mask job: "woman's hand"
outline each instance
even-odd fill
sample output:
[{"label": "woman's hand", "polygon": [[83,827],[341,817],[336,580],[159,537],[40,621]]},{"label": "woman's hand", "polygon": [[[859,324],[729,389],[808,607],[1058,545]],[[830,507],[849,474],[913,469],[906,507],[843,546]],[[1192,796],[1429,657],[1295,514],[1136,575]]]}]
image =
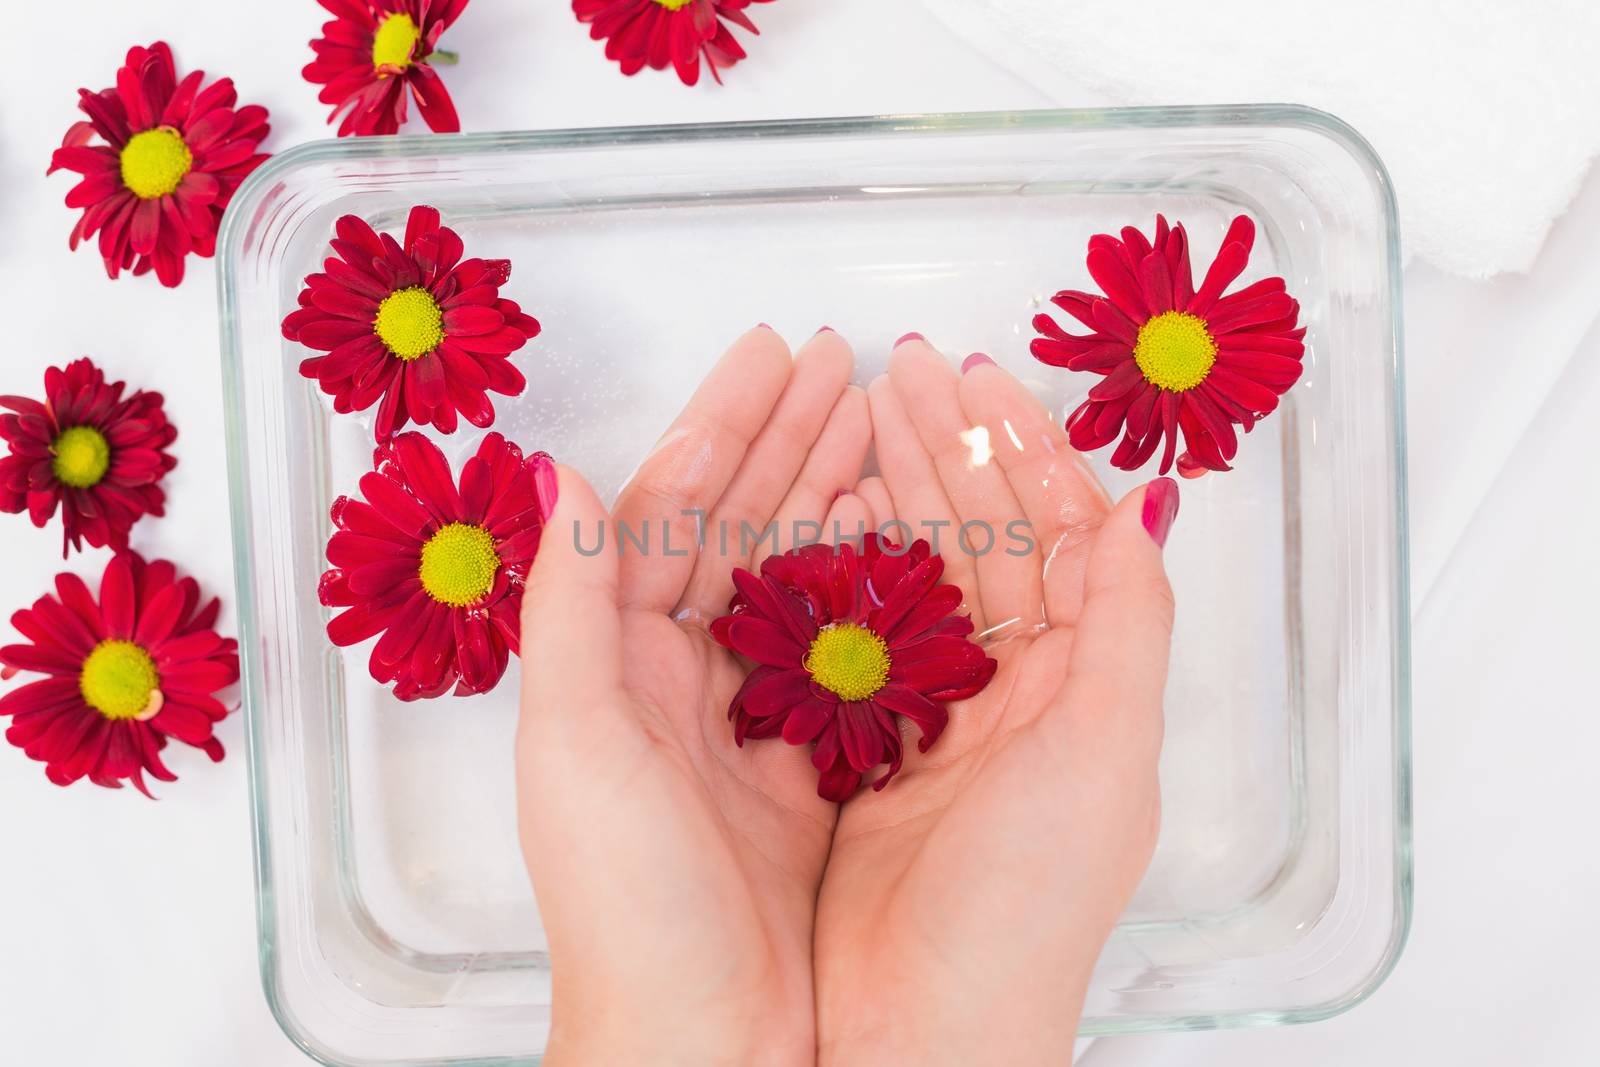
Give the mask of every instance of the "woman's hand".
[{"label": "woman's hand", "polygon": [[[951,707],[949,728],[925,756],[907,743],[907,766],[883,793],[862,792],[841,807],[818,902],[815,949],[820,1063],[1023,1064],[1068,1063],[1090,971],[1150,859],[1159,821],[1157,770],[1173,604],[1160,552],[1177,507],[1177,484],[1162,478],[1112,506],[1053,420],[1015,378],[978,356],[959,374],[927,343],[914,339],[896,349],[888,374],[868,389],[881,480],[868,479],[855,496],[877,526],[898,519],[922,536],[941,525],[947,580],[962,585],[979,634],[992,630],[998,673],[982,694]],[[1025,519],[1037,544],[1031,554],[1009,554],[1014,521]],[[965,522],[975,551],[993,534],[993,549],[975,556],[956,547],[956,532]]]},{"label": "woman's hand", "polygon": [[[550,941],[556,990],[548,1064],[653,1062],[767,1064],[864,1061],[918,1063],[1046,1062],[1068,1056],[1090,968],[1149,859],[1158,820],[1156,774],[1171,606],[1159,550],[1176,509],[1176,486],[1164,478],[1112,508],[1052,419],[1014,378],[984,362],[962,377],[921,340],[902,345],[868,397],[847,386],[852,354],[836,333],[819,333],[792,361],[776,334],[758,329],[740,338],[608,515],[585,483],[567,469],[524,600],[524,714],[518,745],[523,841]],[[1007,637],[991,648],[1001,667],[985,692],[952,708],[950,727],[926,756],[907,745],[907,766],[885,792],[864,791],[841,807],[820,800],[807,751],[774,741],[735,747],[725,712],[747,669],[707,638],[702,624],[726,610],[734,566],[752,567],[789,540],[745,551],[740,529],[838,523],[844,533],[902,522],[918,537],[941,531],[948,580],[960,584],[979,628]],[[973,537],[995,545],[974,557],[955,544],[963,522]],[[883,476],[858,480],[870,440]],[[1016,556],[1014,531],[1026,528],[1035,548]]]},{"label": "woman's hand", "polygon": [[[525,593],[522,633],[523,710],[517,748],[522,841],[550,942],[554,987],[553,1027],[545,1064],[812,1064],[817,1049],[811,963],[815,905],[838,809],[816,796],[816,777],[804,751],[781,744],[733,745],[726,709],[746,671],[684,614],[708,620],[724,611],[732,592],[731,571],[759,562],[741,550],[741,529],[827,520],[840,488],[857,483],[870,440],[869,410],[861,389],[847,387],[854,357],[839,335],[824,330],[793,357],[776,333],[762,327],[744,335],[718,365],[623,493],[610,516],[578,474],[561,469],[558,500]],[[708,535],[704,549],[695,545],[701,522]]]}]

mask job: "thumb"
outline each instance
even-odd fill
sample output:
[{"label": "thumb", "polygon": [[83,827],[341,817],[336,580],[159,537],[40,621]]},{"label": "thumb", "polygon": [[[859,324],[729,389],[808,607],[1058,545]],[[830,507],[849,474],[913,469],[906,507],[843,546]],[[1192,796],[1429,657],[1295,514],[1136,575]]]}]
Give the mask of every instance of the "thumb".
[{"label": "thumb", "polygon": [[588,483],[573,469],[557,466],[557,503],[546,521],[536,558],[527,578],[521,612],[522,726],[525,733],[564,723],[572,725],[592,720],[602,707],[620,703],[614,699],[621,690],[621,622],[618,601],[618,558],[607,512]]},{"label": "thumb", "polygon": [[1084,603],[1072,641],[1065,682],[1058,702],[1049,714],[1079,772],[1103,778],[1111,788],[1154,786],[1163,733],[1163,704],[1174,616],[1174,600],[1163,562],[1163,548],[1180,506],[1178,482],[1163,476],[1130,493],[1119,502],[1098,533],[1086,567]]}]

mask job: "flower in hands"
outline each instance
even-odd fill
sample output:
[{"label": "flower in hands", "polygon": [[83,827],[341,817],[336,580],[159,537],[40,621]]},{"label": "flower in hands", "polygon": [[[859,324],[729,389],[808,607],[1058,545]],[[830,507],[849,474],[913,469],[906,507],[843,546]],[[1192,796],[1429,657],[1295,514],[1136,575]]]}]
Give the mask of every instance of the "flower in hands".
[{"label": "flower in hands", "polygon": [[730,67],[747,56],[726,23],[733,23],[754,34],[760,33],[744,10],[752,3],[771,0],[572,0],[576,18],[591,25],[590,36],[596,40],[606,40],[605,57],[619,63],[624,74],[632,76],[646,66],[659,71],[671,65],[683,83],[692,87],[698,82],[702,57],[713,78],[720,83],[719,68]]},{"label": "flower in hands", "polygon": [[26,510],[35,525],[42,528],[60,506],[64,537],[63,556],[86,541],[93,547],[126,548],[131,525],[145,514],[162,516],[165,496],[158,483],[177,461],[165,451],[178,434],[165,418],[162,394],[136,390],[124,398],[124,382],[107,383],[104,373],[86,357],[46,371],[44,401],[16,396],[0,396],[0,406],[10,410],[0,417],[0,434],[11,450],[0,462],[0,510],[16,514]]},{"label": "flower in hands", "polygon": [[304,359],[299,372],[317,381],[341,414],[378,405],[374,435],[383,442],[411,421],[449,434],[456,429],[458,415],[482,429],[495,419],[487,391],[513,396],[522,392],[526,381],[508,357],[541,331],[539,323],[497,292],[510,276],[509,260],[463,259],[464,243],[454,231],[441,225],[437,209],[418,205],[410,212],[403,245],[350,214],[339,219],[323,273],[308,275],[296,309],[283,320],[283,336],[327,355]]},{"label": "flower in hands", "polygon": [[[1305,328],[1298,326],[1299,303],[1286,293],[1283,278],[1265,278],[1226,296],[1223,291],[1244,271],[1254,241],[1254,224],[1242,214],[1233,220],[1218,254],[1197,290],[1193,284],[1186,231],[1158,214],[1153,242],[1132,226],[1122,229],[1120,238],[1097,234],[1089,243],[1087,268],[1105,296],[1070,290],[1057,293],[1052,302],[1095,332],[1082,336],[1067,333],[1047,314],[1036,315],[1034,326],[1043,336],[1032,341],[1032,354],[1043,363],[1104,376],[1066,422],[1071,444],[1081,452],[1101,448],[1121,436],[1112,464],[1128,471],[1141,467],[1164,441],[1160,472],[1170,471],[1176,458],[1180,471],[1226,470],[1238,447],[1234,424],[1248,432],[1259,418],[1269,414],[1302,373]],[[1177,435],[1181,429],[1187,452],[1177,457]]]},{"label": "flower in hands", "polygon": [[84,177],[66,196],[67,207],[84,211],[69,240],[70,248],[99,233],[99,250],[111,279],[127,268],[139,276],[153,269],[162,284],[171,287],[182,282],[186,255],[213,256],[218,222],[238,186],[266,157],[255,150],[269,130],[267,110],[253,105],[235,109],[236,95],[231,79],[224,78],[203,87],[204,72],[192,71],[179,82],[169,46],[159,41],[149,47],[131,47],[112,87],[96,93],[80,88],[79,107],[89,118],[71,126],[53,157],[49,172],[66,168]]},{"label": "flower in hands", "polygon": [[440,696],[454,684],[456,696],[488,692],[502,679],[510,654],[518,651],[523,585],[540,543],[545,519],[554,503],[554,471],[547,454],[528,457],[498,433],[487,434],[474,456],[463,465],[458,487],[443,452],[419,433],[404,433],[376,449],[374,468],[359,481],[364,501],[340,496],[330,514],[337,529],[326,546],[331,569],[323,575],[318,593],[324,606],[345,609],[327,624],[333,644],[347,647],[382,633],[370,655],[369,670],[377,682],[394,685],[395,695],[403,700]]},{"label": "flower in hands", "polygon": [[454,61],[454,56],[436,51],[438,38],[463,12],[469,0],[318,0],[335,18],[324,24],[321,37],[310,43],[317,58],[302,70],[309,83],[324,85],[318,100],[333,107],[330,123],[344,114],[337,135],[395,134],[407,116],[407,90],[415,99],[421,116],[433,132],[459,132],[459,121],[448,92],[431,63]]},{"label": "flower in hands", "polygon": [[0,677],[10,678],[21,670],[46,675],[0,697],[0,715],[12,716],[6,739],[33,759],[45,763],[47,778],[62,787],[83,778],[112,789],[127,779],[148,796],[144,773],[163,781],[176,780],[159,757],[169,738],[201,749],[216,762],[225,754],[212,729],[229,711],[213,694],[239,680],[237,643],[213,631],[220,605],[214,598],[202,606],[199,588],[193,578],[178,578],[174,565],[164,560],[145,561],[135,553],[115,555],[104,571],[98,601],[78,576],[65,573],[56,576],[56,591],[11,616],[13,625],[30,642],[0,648]]},{"label": "flower in hands", "polygon": [[758,576],[742,569],[734,571],[736,590],[728,614],[714,621],[710,633],[721,645],[758,663],[729,704],[736,742],[780,736],[791,745],[815,744],[813,764],[821,774],[817,794],[838,803],[854,794],[867,770],[889,764],[873,786],[881,791],[900,769],[903,756],[897,714],[916,724],[920,731],[919,751],[927,752],[948,723],[947,702],[970,698],[986,686],[998,665],[967,637],[974,631],[970,617],[953,615],[963,600],[959,587],[938,584],[945,565],[920,538],[905,551],[869,533],[859,553],[847,542],[835,548],[816,544],[767,559]]}]

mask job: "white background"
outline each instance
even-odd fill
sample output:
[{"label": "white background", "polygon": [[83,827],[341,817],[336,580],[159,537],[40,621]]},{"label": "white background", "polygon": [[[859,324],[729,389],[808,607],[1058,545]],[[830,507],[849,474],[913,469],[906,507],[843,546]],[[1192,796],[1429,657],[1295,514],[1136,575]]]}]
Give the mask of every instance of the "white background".
[{"label": "white background", "polygon": [[[1417,891],[1413,939],[1394,975],[1370,1002],[1331,1022],[1268,1032],[1175,1035],[1098,1041],[1084,1060],[1095,1067],[1131,1065],[1564,1065],[1596,1061],[1588,1030],[1600,983],[1590,959],[1600,937],[1594,754],[1600,747],[1600,705],[1591,673],[1600,632],[1591,608],[1600,592],[1600,479],[1594,474],[1595,413],[1600,407],[1600,182],[1591,174],[1529,274],[1468,283],[1417,263],[1406,270],[1414,598]],[[168,760],[181,779],[152,804],[135,793],[49,786],[40,766],[0,744],[0,1064],[289,1065],[306,1063],[271,1020],[258,986],[242,723],[236,716],[218,729],[230,756],[219,766],[178,745]],[[181,67],[234,77],[242,99],[271,109],[271,151],[324,135],[325,110],[299,74],[324,13],[308,0],[33,0],[6,6],[6,60],[0,64],[0,392],[39,395],[43,368],[89,353],[115,378],[162,391],[179,434],[167,518],[135,527],[134,547],[179,560],[210,590],[232,599],[213,266],[193,259],[183,287],[165,291],[151,278],[108,281],[93,250],[66,251],[74,216],[61,203],[73,176],[43,177],[51,150],[77,115],[75,88],[109,85],[128,44],[167,39]],[[463,61],[443,73],[467,131],[1105,103],[1086,92],[1051,99],[994,65],[908,0],[784,0],[753,12],[764,33],[724,87],[681,88],[669,74],[622,79],[560,0],[476,0],[444,41]],[[0,608],[27,606],[61,567],[59,526],[35,531],[24,516],[0,516]],[[103,553],[73,558],[78,573],[98,574]]]}]

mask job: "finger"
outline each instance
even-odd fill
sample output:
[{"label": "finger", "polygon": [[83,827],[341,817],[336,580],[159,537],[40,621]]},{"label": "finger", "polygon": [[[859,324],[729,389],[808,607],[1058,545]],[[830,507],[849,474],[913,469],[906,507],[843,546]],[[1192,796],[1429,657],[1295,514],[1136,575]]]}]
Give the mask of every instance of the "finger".
[{"label": "finger", "polygon": [[570,468],[557,467],[558,495],[525,586],[521,611],[520,654],[523,663],[521,716],[524,735],[559,726],[581,729],[616,729],[623,721],[606,721],[608,710],[621,707],[622,674],[618,551],[604,507],[584,479]]},{"label": "finger", "polygon": [[694,568],[700,524],[718,502],[782,393],[793,365],[783,339],[769,328],[756,328],[744,334],[715,366],[618,499],[613,515],[619,540],[619,590],[623,604],[657,612],[671,612],[679,602]]},{"label": "finger", "polygon": [[994,364],[976,365],[961,377],[960,396],[962,407],[970,421],[987,429],[989,444],[1024,512],[1029,529],[1023,532],[1033,543],[1031,554],[1043,564],[1042,588],[1046,618],[1053,627],[1075,624],[1082,603],[1084,574],[1093,540],[1112,507],[1104,490],[1070,444],[1063,429],[1019,380]]},{"label": "finger", "polygon": [[685,605],[704,611],[721,611],[733,594],[732,568],[749,565],[751,552],[738,550],[747,529],[759,532],[770,522],[791,488],[853,372],[854,356],[848,344],[835,332],[825,329],[803,346],[795,357],[792,373],[770,417],[748,449],[744,461],[707,519],[706,540],[683,598]]},{"label": "finger", "polygon": [[1161,477],[1125,497],[1109,515],[1094,543],[1085,577],[1085,593],[1059,700],[1044,713],[1039,722],[1062,742],[1052,749],[1079,754],[1073,762],[1094,765],[1084,771],[1120,780],[1155,774],[1163,730],[1162,704],[1168,666],[1174,609],[1172,591],[1165,572],[1162,549],[1179,506],[1178,482]]},{"label": "finger", "polygon": [[[959,524],[928,453],[904,409],[887,374],[872,381],[867,390],[879,465],[891,500],[894,525],[879,524],[879,529],[892,543],[907,544],[916,539],[942,535],[940,549],[947,549],[952,532]],[[985,628],[973,557],[959,551],[945,552],[944,582],[959,586],[963,592],[963,609],[971,614],[978,631]]]},{"label": "finger", "polygon": [[942,355],[925,342],[914,341],[899,347],[891,357],[889,375],[901,402],[933,462],[960,524],[944,554],[947,559],[961,553],[972,555],[987,629],[1016,618],[1034,624],[1043,618],[1040,557],[1031,554],[1019,555],[1005,552],[1007,526],[1025,516],[1004,473],[993,460],[993,444],[987,429],[972,422],[963,411],[959,396],[961,376]]},{"label": "finger", "polygon": [[861,479],[854,492],[869,508],[869,528],[875,532],[895,518],[893,503],[883,478],[876,476]]},{"label": "finger", "polygon": [[763,539],[752,556],[752,565],[758,567],[765,558],[804,543],[825,540],[823,520],[841,488],[847,488],[859,480],[871,439],[871,425],[865,393],[859,387],[849,387],[841,394],[788,494],[774,515],[776,538]]},{"label": "finger", "polygon": [[871,508],[863,498],[854,493],[844,492],[833,502],[824,521],[824,538],[828,543],[836,546],[847,541],[859,548],[867,534],[874,530]]}]

